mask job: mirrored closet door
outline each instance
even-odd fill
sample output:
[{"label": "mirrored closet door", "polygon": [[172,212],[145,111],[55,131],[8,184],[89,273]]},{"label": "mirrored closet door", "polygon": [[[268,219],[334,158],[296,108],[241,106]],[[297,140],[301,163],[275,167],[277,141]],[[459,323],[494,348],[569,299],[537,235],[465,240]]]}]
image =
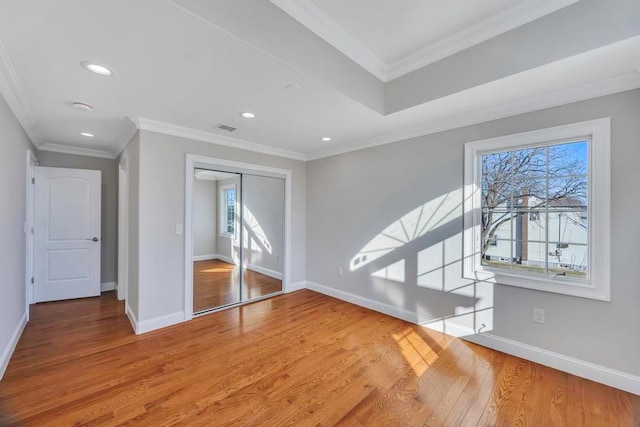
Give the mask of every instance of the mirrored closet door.
[{"label": "mirrored closet door", "polygon": [[284,231],[284,179],[259,175],[195,168],[192,202],[193,282],[193,314],[200,314],[262,298],[282,291]]}]

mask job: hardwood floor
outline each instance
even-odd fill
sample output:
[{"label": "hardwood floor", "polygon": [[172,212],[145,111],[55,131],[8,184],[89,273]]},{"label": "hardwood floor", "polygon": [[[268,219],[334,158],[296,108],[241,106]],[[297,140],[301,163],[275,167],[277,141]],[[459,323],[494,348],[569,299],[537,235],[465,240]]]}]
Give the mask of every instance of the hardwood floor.
[{"label": "hardwood floor", "polygon": [[[194,287],[193,300],[194,312],[198,312],[220,306],[236,303],[240,301],[239,283],[240,267],[220,260],[194,261]],[[243,299],[249,300],[277,292],[282,291],[282,281],[251,270],[245,270],[242,287]]]},{"label": "hardwood floor", "polygon": [[133,335],[122,305],[111,292],[96,298],[33,305],[30,319],[0,386],[0,425],[39,425],[242,425],[275,426],[345,425],[354,426],[397,425],[482,425],[579,426],[638,425],[639,397],[451,337],[309,291],[304,290],[194,319],[190,322],[140,336]]}]

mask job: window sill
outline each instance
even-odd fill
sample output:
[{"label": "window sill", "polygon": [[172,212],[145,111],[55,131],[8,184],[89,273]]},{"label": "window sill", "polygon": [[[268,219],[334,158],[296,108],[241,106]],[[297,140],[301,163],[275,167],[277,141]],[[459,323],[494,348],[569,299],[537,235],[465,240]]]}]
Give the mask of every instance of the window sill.
[{"label": "window sill", "polygon": [[608,284],[597,288],[586,280],[554,279],[550,277],[534,277],[530,275],[490,270],[486,269],[478,269],[470,273],[464,275],[466,279],[486,282],[535,290],[560,294],[610,302],[610,293]]}]

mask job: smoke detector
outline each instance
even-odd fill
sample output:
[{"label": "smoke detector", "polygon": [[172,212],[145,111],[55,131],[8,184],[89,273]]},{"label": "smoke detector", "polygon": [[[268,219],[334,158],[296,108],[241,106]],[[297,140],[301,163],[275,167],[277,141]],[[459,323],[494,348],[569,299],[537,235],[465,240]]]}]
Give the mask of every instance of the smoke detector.
[{"label": "smoke detector", "polygon": [[72,102],[72,106],[76,109],[83,111],[92,111],[93,109],[92,105],[83,102],[75,101],[76,102]]}]

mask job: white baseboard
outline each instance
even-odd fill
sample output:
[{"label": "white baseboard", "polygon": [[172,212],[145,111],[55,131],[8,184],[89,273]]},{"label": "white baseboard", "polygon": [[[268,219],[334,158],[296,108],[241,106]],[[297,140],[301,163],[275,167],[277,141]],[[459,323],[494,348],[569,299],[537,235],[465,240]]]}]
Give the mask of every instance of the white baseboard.
[{"label": "white baseboard", "polygon": [[434,330],[456,336],[471,342],[565,372],[619,389],[635,394],[640,396],[640,377],[574,358],[488,333],[477,333],[472,329],[442,321],[405,309],[333,288],[307,281],[305,286],[311,290],[413,323],[422,325]]},{"label": "white baseboard", "polygon": [[434,319],[422,316],[415,312],[354,294],[308,281],[306,281],[306,288],[335,298],[379,312],[394,317],[416,324],[424,324]]},{"label": "white baseboard", "polygon": [[307,282],[303,281],[299,281],[301,282],[292,283],[288,285],[284,291],[286,293],[294,292],[300,290],[305,289],[307,286]]},{"label": "white baseboard", "polygon": [[232,258],[228,256],[219,254],[217,254],[217,259],[231,264],[238,265],[238,262],[237,262]]},{"label": "white baseboard", "polygon": [[571,357],[487,333],[483,333],[464,337],[462,338],[480,345],[528,360],[565,372],[638,395],[640,395],[640,377],[619,371]]},{"label": "white baseboard", "polygon": [[135,334],[138,334],[138,323],[137,318],[133,312],[129,305],[129,301],[125,301],[125,313],[127,316],[130,322],[132,327]]},{"label": "white baseboard", "polygon": [[225,255],[214,253],[212,254],[198,255],[193,257],[193,261],[195,262],[199,261],[216,260],[216,259],[233,264],[238,264],[230,257]]},{"label": "white baseboard", "polygon": [[198,255],[193,257],[193,261],[195,262],[198,261],[202,261],[218,259],[220,255],[216,254],[207,254],[203,255]]},{"label": "white baseboard", "polygon": [[247,269],[251,270],[264,275],[280,280],[282,280],[282,273],[255,265],[256,264],[247,264]]},{"label": "white baseboard", "polygon": [[184,311],[178,312],[162,316],[151,319],[139,321],[137,323],[136,334],[142,334],[184,322]]},{"label": "white baseboard", "polygon": [[115,282],[104,282],[106,283],[101,283],[100,291],[103,292],[116,290],[117,288],[117,283]]},{"label": "white baseboard", "polygon": [[28,314],[27,309],[24,313],[19,321],[4,350],[0,359],[0,381],[2,378],[7,368],[14,351],[25,327],[26,327]]},{"label": "white baseboard", "polygon": [[[230,257],[224,255],[218,254],[206,254],[204,255],[198,255],[193,257],[194,262],[200,261],[215,260],[217,259],[228,263],[238,265],[238,263]],[[251,270],[270,277],[280,280],[282,280],[282,273],[272,270],[253,264],[247,264],[247,269]]]}]

